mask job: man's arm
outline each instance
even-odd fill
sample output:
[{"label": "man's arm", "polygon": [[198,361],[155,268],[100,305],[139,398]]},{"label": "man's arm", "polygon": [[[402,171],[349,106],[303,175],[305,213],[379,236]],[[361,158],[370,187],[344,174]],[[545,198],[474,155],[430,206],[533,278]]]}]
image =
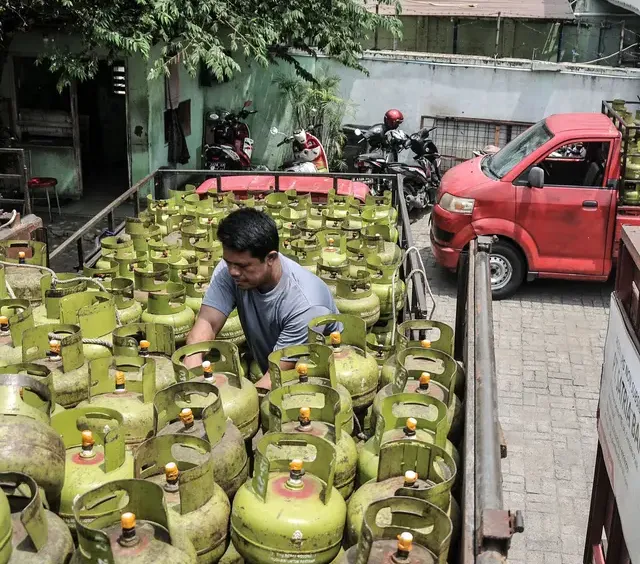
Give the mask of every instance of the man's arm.
[{"label": "man's arm", "polygon": [[[186,339],[188,345],[214,339],[221,330],[228,316],[235,307],[235,286],[229,274],[225,264],[222,260],[215,269],[204,297],[200,311],[194,324]],[[203,354],[195,354],[185,358],[184,363],[187,368],[191,368],[202,365]]]}]

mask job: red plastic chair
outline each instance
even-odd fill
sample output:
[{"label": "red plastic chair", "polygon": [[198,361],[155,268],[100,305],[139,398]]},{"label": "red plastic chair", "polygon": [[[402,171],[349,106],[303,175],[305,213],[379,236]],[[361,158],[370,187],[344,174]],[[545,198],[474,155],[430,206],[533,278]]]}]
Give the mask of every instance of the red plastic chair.
[{"label": "red plastic chair", "polygon": [[52,221],[51,204],[50,200],[49,189],[53,188],[59,215],[62,215],[57,192],[57,179],[50,177],[33,177],[28,182],[29,191],[30,191],[32,210],[36,198],[35,193],[40,190],[44,190],[46,196],[50,221]]}]

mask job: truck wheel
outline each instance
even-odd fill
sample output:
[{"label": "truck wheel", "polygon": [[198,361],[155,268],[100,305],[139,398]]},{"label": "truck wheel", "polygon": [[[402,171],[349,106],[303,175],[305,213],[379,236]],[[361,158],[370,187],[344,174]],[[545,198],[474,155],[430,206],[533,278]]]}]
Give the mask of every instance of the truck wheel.
[{"label": "truck wheel", "polygon": [[490,265],[491,286],[493,299],[498,300],[504,299],[513,295],[523,282],[526,272],[526,267],[524,259],[518,249],[513,245],[507,242],[499,240],[493,244],[489,261]]}]

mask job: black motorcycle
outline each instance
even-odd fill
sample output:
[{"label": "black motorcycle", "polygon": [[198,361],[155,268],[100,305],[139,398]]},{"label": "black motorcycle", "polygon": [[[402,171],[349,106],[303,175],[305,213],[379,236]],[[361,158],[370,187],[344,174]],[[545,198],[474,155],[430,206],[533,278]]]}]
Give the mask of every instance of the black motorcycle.
[{"label": "black motorcycle", "polygon": [[[424,128],[407,137],[400,129],[401,134],[396,134],[390,139],[386,139],[386,148],[384,144],[379,151],[360,155],[356,160],[356,166],[359,171],[377,174],[402,174],[405,199],[408,211],[415,209],[424,209],[435,204],[437,191],[441,180],[440,164],[441,160],[437,147],[429,135],[435,128]],[[393,151],[395,155],[399,155],[405,149],[409,149],[413,152],[415,164],[403,163],[389,158]],[[389,182],[374,182],[371,188],[373,195],[379,195],[389,188]]]}]

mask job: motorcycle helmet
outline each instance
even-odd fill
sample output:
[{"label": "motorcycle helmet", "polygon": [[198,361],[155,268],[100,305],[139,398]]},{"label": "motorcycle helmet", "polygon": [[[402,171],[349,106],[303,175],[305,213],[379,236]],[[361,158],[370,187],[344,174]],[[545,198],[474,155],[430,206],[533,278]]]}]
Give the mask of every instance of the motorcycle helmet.
[{"label": "motorcycle helmet", "polygon": [[384,120],[385,126],[389,129],[394,129],[400,126],[404,119],[403,113],[396,109],[391,109],[386,112],[384,116]]},{"label": "motorcycle helmet", "polygon": [[294,140],[299,143],[303,145],[305,144],[306,140],[306,132],[302,129],[298,129],[294,131],[293,136]]}]

